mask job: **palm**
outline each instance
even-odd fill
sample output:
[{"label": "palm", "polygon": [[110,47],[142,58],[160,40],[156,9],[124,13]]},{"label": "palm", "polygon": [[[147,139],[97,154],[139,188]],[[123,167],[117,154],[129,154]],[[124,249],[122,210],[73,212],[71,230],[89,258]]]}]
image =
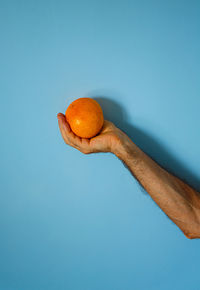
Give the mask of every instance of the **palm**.
[{"label": "palm", "polygon": [[104,123],[103,127],[100,133],[96,137],[89,139],[77,137],[71,130],[69,125],[66,120],[65,116],[59,112],[58,116],[58,120],[61,133],[65,142],[69,145],[73,147],[86,154],[96,152],[107,152],[111,151],[111,148],[119,141],[119,137],[118,135],[120,130],[111,122],[105,120]]}]

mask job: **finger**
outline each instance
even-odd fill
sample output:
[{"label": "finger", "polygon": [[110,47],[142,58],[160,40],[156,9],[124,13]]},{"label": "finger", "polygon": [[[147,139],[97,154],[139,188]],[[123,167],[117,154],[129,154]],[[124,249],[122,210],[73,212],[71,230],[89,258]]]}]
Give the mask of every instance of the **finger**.
[{"label": "finger", "polygon": [[67,121],[66,122],[66,118],[64,114],[60,113],[58,113],[57,116],[59,124],[59,126],[61,125],[62,130],[63,130],[68,133],[72,130],[71,129]]},{"label": "finger", "polygon": [[81,142],[81,138],[75,135],[72,131],[66,119],[65,115],[64,115],[61,113],[60,113],[57,115],[59,127],[63,138],[66,143],[74,147],[80,147]]},{"label": "finger", "polygon": [[64,115],[60,113],[57,116],[58,120],[58,124],[60,129],[60,131],[64,140],[67,141],[68,138],[69,140],[69,136],[70,132],[71,131],[69,126]]},{"label": "finger", "polygon": [[84,149],[89,149],[90,141],[90,139],[82,138],[81,141],[82,147],[86,148]]},{"label": "finger", "polygon": [[99,134],[108,132],[109,131],[112,129],[113,129],[114,125],[111,121],[105,120],[104,119],[104,123],[100,132],[99,133]]}]

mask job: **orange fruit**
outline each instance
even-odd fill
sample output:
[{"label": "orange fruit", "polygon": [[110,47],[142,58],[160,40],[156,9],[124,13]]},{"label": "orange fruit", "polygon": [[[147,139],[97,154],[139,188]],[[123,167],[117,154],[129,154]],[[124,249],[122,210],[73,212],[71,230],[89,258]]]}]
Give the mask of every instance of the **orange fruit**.
[{"label": "orange fruit", "polygon": [[79,98],[72,102],[68,107],[65,113],[66,119],[70,126],[72,131],[78,136],[84,138],[91,138],[97,135],[100,131],[103,125],[104,121],[103,112],[100,105],[99,106],[98,102],[91,98]]}]

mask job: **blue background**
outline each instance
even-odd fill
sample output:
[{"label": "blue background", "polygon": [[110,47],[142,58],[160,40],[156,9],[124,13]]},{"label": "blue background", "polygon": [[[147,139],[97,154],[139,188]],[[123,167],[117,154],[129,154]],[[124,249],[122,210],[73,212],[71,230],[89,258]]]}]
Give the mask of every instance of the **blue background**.
[{"label": "blue background", "polygon": [[1,104],[0,108],[1,136],[0,229],[0,289],[34,290],[47,289],[88,290],[177,289],[199,289],[200,240],[188,240],[155,204],[134,179],[121,161],[111,154],[84,155],[64,144],[58,129],[56,114],[64,111],[71,101],[79,97],[95,97],[103,107],[105,116],[126,132],[138,145],[161,164],[197,188],[200,188],[200,112],[200,1],[169,0],[107,1],[75,1],[22,1],[0,0],[0,60]]}]

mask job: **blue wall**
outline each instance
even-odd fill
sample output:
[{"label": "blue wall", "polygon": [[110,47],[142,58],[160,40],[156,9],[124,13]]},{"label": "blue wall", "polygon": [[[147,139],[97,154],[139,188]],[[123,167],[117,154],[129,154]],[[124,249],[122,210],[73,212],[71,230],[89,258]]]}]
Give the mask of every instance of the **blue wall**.
[{"label": "blue wall", "polygon": [[65,145],[59,133],[56,116],[57,112],[64,112],[68,104],[76,98],[88,96],[97,98],[104,109],[105,117],[113,121],[128,134],[139,146],[164,166],[196,187],[200,188],[200,112],[200,1],[168,0],[107,1],[89,0],[10,1],[2,0],[0,4],[0,42],[1,124],[0,241],[0,290],[33,290],[47,289],[88,290],[177,289],[199,289],[200,240],[187,240],[181,232],[165,215],[142,189],[122,163],[112,154],[85,155]]}]

